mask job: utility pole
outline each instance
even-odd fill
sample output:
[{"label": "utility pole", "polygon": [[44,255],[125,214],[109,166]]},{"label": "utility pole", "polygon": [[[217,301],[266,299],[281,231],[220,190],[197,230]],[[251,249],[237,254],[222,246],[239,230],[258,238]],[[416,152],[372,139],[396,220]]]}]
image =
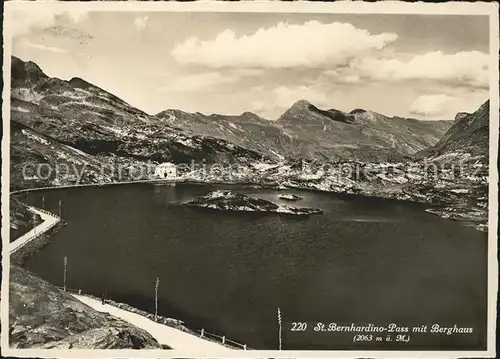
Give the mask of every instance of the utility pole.
[{"label": "utility pole", "polygon": [[279,350],[282,350],[282,324],[280,308],[278,306],[278,312],[277,310],[278,315],[279,333]]},{"label": "utility pole", "polygon": [[36,226],[37,228],[36,219],[36,213],[33,213],[33,228],[35,236],[36,234]]},{"label": "utility pole", "polygon": [[156,323],[157,320],[158,310],[158,292],[159,286],[160,280],[159,282],[159,277],[156,278],[155,289],[155,315],[154,319]]},{"label": "utility pole", "polygon": [[62,218],[62,200],[60,200],[59,203],[59,218],[63,219]]},{"label": "utility pole", "polygon": [[66,291],[66,285],[67,269],[67,255],[65,255],[64,258],[64,291]]},{"label": "utility pole", "polygon": [[42,201],[41,208],[44,209],[44,196],[42,196]]}]

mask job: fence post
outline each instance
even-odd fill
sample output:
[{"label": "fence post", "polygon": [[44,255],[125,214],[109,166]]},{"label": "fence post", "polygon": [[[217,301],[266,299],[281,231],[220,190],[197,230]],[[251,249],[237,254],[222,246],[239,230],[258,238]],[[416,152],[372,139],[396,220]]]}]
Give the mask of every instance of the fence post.
[{"label": "fence post", "polygon": [[225,339],[226,339],[224,335],[222,338],[222,344],[225,344]]},{"label": "fence post", "polygon": [[279,350],[282,350],[282,321],[280,309],[278,306],[277,314],[279,326]]},{"label": "fence post", "polygon": [[204,335],[204,329],[201,329],[201,336],[199,337],[203,337]]},{"label": "fence post", "polygon": [[64,264],[64,291],[66,291],[66,283],[67,267],[67,255],[64,256],[64,262],[63,260]]},{"label": "fence post", "polygon": [[155,287],[155,310],[154,321],[157,322],[158,308],[158,297],[159,281],[159,277],[156,278]]}]

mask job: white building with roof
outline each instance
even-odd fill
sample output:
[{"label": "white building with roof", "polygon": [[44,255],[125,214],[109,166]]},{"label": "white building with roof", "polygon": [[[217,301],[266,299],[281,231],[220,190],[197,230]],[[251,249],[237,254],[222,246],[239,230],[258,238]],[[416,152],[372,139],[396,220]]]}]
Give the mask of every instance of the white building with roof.
[{"label": "white building with roof", "polygon": [[168,179],[177,178],[177,166],[174,164],[169,162],[165,162],[160,164],[156,166],[154,174],[157,177]]}]

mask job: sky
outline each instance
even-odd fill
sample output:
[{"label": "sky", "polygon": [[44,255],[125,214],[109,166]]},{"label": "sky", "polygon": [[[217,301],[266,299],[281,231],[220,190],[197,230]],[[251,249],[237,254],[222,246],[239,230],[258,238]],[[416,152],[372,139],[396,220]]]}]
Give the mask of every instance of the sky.
[{"label": "sky", "polygon": [[12,24],[12,55],[37,63],[48,76],[69,80],[73,77],[80,77],[120,97],[132,105],[150,114],[173,108],[185,111],[236,115],[250,110],[270,120],[275,120],[296,101],[304,99],[323,109],[333,108],[347,112],[358,107],[391,116],[409,117],[427,120],[453,120],[457,112],[472,112],[488,99],[489,25],[487,16],[455,15],[343,14],[190,12],[86,12],[76,9],[69,12],[55,13],[48,11],[14,12]]}]

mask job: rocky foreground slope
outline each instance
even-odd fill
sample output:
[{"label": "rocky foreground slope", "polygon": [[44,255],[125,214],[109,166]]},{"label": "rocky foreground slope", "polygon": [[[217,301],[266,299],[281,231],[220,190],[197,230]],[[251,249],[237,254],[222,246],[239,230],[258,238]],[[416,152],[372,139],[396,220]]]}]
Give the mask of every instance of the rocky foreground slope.
[{"label": "rocky foreground slope", "polygon": [[119,319],[104,313],[98,312],[77,300],[67,293],[59,289],[19,267],[11,266],[10,272],[9,295],[9,342],[11,347],[19,348],[94,349],[162,349],[161,345],[147,332]]}]

